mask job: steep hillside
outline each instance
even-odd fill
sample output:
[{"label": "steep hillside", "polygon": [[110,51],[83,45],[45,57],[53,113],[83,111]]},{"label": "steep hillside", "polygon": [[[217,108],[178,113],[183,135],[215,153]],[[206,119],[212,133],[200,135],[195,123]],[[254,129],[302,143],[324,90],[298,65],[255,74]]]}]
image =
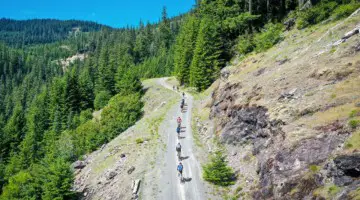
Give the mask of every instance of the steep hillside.
[{"label": "steep hillside", "polygon": [[[234,59],[232,63],[221,71],[221,77],[206,91],[197,95],[194,111],[195,119],[193,124],[200,142],[204,144],[204,153],[210,153],[217,149],[224,148],[230,165],[237,173],[237,180],[230,193],[226,188],[226,195],[242,199],[359,199],[360,176],[359,165],[360,156],[359,152],[360,96],[360,43],[359,28],[360,15],[359,10],[350,17],[341,21],[325,23],[301,30],[294,29],[284,33],[284,40],[264,53],[253,53],[241,60]],[[350,31],[355,34],[347,39]]]}]

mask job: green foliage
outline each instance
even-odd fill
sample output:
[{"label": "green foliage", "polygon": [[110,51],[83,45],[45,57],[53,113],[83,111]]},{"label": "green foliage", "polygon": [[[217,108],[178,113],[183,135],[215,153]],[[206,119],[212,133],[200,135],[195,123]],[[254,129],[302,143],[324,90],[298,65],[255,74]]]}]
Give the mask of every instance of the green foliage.
[{"label": "green foliage", "polygon": [[120,133],[124,131],[133,124],[141,117],[142,113],[142,108],[143,104],[141,101],[141,96],[138,94],[130,94],[126,96],[116,95],[110,99],[109,103],[103,110],[101,116],[102,134],[106,135],[107,141],[109,141]]},{"label": "green foliage", "polygon": [[82,124],[93,118],[92,111],[91,109],[87,109],[82,111],[81,110],[79,118],[80,122],[80,124]]},{"label": "green foliage", "polygon": [[360,116],[360,109],[354,109],[356,110],[352,110],[349,115],[350,118],[357,117],[355,116]]},{"label": "green foliage", "polygon": [[80,28],[80,30],[85,32],[94,31],[98,31],[106,26],[98,24],[93,22],[89,22],[76,20],[69,20],[63,21],[51,19],[39,19],[27,20],[25,21],[8,19],[2,18],[4,19],[0,19],[0,40],[5,42],[13,46],[17,46],[34,44],[43,43],[49,43],[65,39],[69,36],[69,32],[75,31],[72,28]]},{"label": "green foliage", "polygon": [[216,185],[225,186],[231,185],[234,184],[234,173],[231,167],[228,167],[224,157],[221,152],[217,151],[211,158],[211,161],[207,164],[203,166],[203,176],[205,180],[210,182]]},{"label": "green foliage", "polygon": [[258,53],[259,52],[266,50],[270,48],[281,40],[282,38],[281,33],[282,35],[283,26],[280,24],[276,24],[268,23],[270,24],[266,24],[263,30],[259,33],[254,36],[254,43],[256,47],[255,49]]},{"label": "green foliage", "polygon": [[64,199],[70,199],[74,198],[74,194],[71,190],[74,178],[71,170],[69,166],[71,164],[63,158],[59,157],[54,157],[50,156],[50,157],[45,158],[43,165],[37,165],[32,168],[32,172],[37,180],[36,180],[41,186],[41,199],[47,200],[51,200],[55,199],[59,200]]},{"label": "green foliage", "polygon": [[190,85],[196,88],[201,91],[204,90],[211,85],[218,75],[223,64],[222,60],[219,58],[222,52],[221,47],[221,41],[219,40],[218,33],[212,24],[212,20],[208,18],[201,19],[200,27],[196,42],[193,59],[191,63],[190,70]]},{"label": "green foliage", "polygon": [[94,101],[94,105],[95,109],[99,110],[100,109],[107,105],[107,104],[111,97],[111,94],[107,91],[100,91],[96,96]]},{"label": "green foliage", "polygon": [[237,45],[237,49],[240,54],[245,55],[253,51],[255,47],[255,45],[253,41],[253,38],[249,35],[243,35],[239,37]]},{"label": "green foliage", "polygon": [[311,171],[312,172],[316,173],[317,172],[320,170],[320,166],[314,165],[310,165],[309,168]]},{"label": "green foliage", "polygon": [[359,3],[354,2],[349,4],[340,5],[335,1],[321,1],[320,3],[313,7],[303,11],[298,12],[297,21],[297,26],[300,30],[307,27],[318,23],[329,18],[331,15],[335,19],[339,19],[345,17],[349,15],[359,7]]},{"label": "green foliage", "polygon": [[349,126],[353,129],[356,129],[360,124],[360,120],[352,119],[348,122]]},{"label": "green foliage", "polygon": [[74,140],[75,153],[78,157],[84,154],[91,152],[95,150],[100,146],[105,143],[106,139],[106,137],[103,133],[99,132],[101,131],[101,127],[99,123],[91,120],[90,120],[77,127],[77,128],[73,134]]},{"label": "green foliage", "polygon": [[195,47],[199,23],[197,18],[193,15],[189,15],[188,17],[184,19],[184,23],[176,40],[174,57],[175,73],[181,85],[188,85],[189,83],[190,65],[192,60]]},{"label": "green foliage", "polygon": [[142,85],[140,80],[133,72],[129,71],[123,75],[121,79],[117,81],[116,86],[118,93],[119,94],[125,96],[132,93],[141,92],[142,90]]},{"label": "green foliage", "polygon": [[144,142],[144,139],[142,138],[138,138],[134,141],[138,144],[140,144]]},{"label": "green foliage", "polygon": [[0,197],[1,200],[16,200],[20,199],[29,200],[34,200],[39,199],[37,192],[39,186],[36,184],[34,178],[29,172],[25,171],[20,171],[20,172],[10,178],[8,185],[7,185],[3,188],[3,192],[1,196]]},{"label": "green foliage", "polygon": [[339,5],[334,11],[333,10],[332,17],[336,20],[346,17],[350,15],[357,9],[360,7],[360,3],[354,1],[354,2],[347,4],[343,5]]},{"label": "green foliage", "polygon": [[356,150],[360,149],[360,131],[356,131],[358,132],[353,133],[347,140],[345,143],[345,148],[349,150]]}]

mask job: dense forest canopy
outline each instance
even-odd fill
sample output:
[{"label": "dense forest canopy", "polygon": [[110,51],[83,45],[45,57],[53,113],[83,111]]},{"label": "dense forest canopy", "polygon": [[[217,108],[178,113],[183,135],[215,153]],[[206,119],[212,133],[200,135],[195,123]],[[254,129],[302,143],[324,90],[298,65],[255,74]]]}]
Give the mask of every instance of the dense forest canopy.
[{"label": "dense forest canopy", "polygon": [[[182,84],[204,90],[219,76],[220,71],[235,54],[243,56],[254,51],[258,52],[267,49],[281,40],[281,32],[285,29],[279,22],[294,18],[299,29],[319,22],[332,15],[336,19],[346,16],[360,5],[354,1],[334,1],[304,2],[296,0],[256,0],[203,0],[197,2],[197,6],[187,14],[169,19],[164,7],[161,20],[155,24],[145,24],[141,21],[137,28],[113,29],[96,23],[79,21],[37,20],[18,21],[6,19],[0,21],[0,66],[0,199],[70,199],[78,197],[71,190],[73,179],[70,163],[95,150],[118,135],[136,122],[142,115],[142,88],[140,79],[175,75]],[[85,55],[85,60],[76,60],[67,66],[62,65],[59,61],[80,53]],[[101,121],[93,120],[92,111],[102,109]],[[310,3],[307,10],[302,8]]]},{"label": "dense forest canopy", "polygon": [[75,34],[79,31],[84,32],[92,32],[101,30],[103,28],[110,28],[110,27],[93,22],[88,21],[70,20],[65,20],[65,21],[53,19],[41,19],[21,20],[17,20],[2,18],[0,21],[0,40],[11,46],[21,47],[22,45],[52,43],[53,42],[66,39],[70,34]]}]

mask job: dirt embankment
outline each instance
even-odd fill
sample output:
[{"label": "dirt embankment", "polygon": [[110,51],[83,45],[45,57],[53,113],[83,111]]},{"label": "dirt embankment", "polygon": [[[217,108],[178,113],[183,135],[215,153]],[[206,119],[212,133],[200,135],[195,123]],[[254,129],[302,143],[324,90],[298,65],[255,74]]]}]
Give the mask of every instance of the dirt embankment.
[{"label": "dirt embankment", "polygon": [[199,95],[193,106],[198,108],[195,112],[196,126],[201,143],[205,144],[210,153],[216,146],[212,141],[215,135],[227,151],[229,164],[235,169],[238,176],[237,182],[230,193],[239,194],[240,199],[360,199],[360,192],[355,189],[360,187],[358,161],[360,157],[360,144],[358,135],[360,130],[350,123],[360,119],[360,36],[357,32],[350,37],[346,36],[359,28],[360,14],[343,21],[320,25],[304,30],[292,30],[284,33],[286,39],[266,52],[249,56],[243,60],[223,69],[221,77],[209,90]]}]

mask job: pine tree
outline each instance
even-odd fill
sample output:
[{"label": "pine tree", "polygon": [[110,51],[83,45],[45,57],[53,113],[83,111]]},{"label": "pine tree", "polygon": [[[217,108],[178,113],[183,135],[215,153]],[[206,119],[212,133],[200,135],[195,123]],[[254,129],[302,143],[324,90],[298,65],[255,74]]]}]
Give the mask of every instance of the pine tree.
[{"label": "pine tree", "polygon": [[190,66],[193,56],[197,34],[198,28],[198,21],[196,17],[191,15],[184,19],[184,23],[176,40],[174,56],[174,61],[175,71],[177,78],[180,82],[181,85],[188,85],[190,81],[189,79],[190,75]]},{"label": "pine tree", "polygon": [[190,68],[190,85],[194,87],[201,91],[206,89],[215,79],[218,75],[223,64],[220,58],[221,52],[222,54],[220,39],[217,32],[216,28],[212,25],[212,20],[208,18],[203,18],[201,21],[199,31],[196,42],[193,59]]},{"label": "pine tree", "polygon": [[25,127],[26,122],[24,114],[23,108],[18,102],[15,107],[12,115],[5,126],[3,131],[4,133],[1,149],[5,158],[9,156],[10,152],[18,152],[19,150],[19,145],[23,138],[26,132]]}]

